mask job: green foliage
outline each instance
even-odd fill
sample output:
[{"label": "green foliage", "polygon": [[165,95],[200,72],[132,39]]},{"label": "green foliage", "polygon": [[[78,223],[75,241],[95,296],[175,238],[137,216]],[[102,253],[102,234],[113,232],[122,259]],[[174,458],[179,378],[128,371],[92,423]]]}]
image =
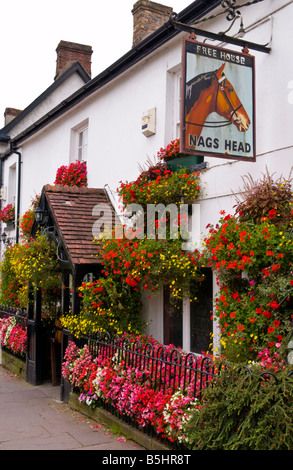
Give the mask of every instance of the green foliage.
[{"label": "green foliage", "polygon": [[138,334],[142,332],[143,328],[141,318],[141,303],[140,292],[134,289],[126,283],[110,278],[101,278],[93,282],[83,283],[79,290],[79,294],[82,299],[82,307],[79,316],[66,316],[61,319],[62,325],[69,330],[77,337],[88,334],[91,332],[107,332],[113,335],[117,334],[120,335],[126,332],[130,334]]},{"label": "green foliage", "polygon": [[20,220],[19,225],[19,226],[21,230],[21,236],[23,240],[28,241],[30,241],[29,240],[31,236],[31,232],[33,225],[35,217],[35,210],[37,207],[39,202],[40,196],[36,195],[32,201],[30,208],[26,211]]},{"label": "green foliage", "polygon": [[181,240],[149,239],[145,237],[141,239],[130,240],[125,238],[107,240],[104,244],[102,253],[103,257],[104,270],[105,276],[109,275],[114,278],[119,282],[124,282],[136,289],[146,290],[150,292],[158,293],[165,285],[169,286],[174,299],[181,299],[191,290],[190,279],[201,281],[203,276],[199,269],[199,263],[197,255],[182,249],[182,244]]},{"label": "green foliage", "polygon": [[198,172],[190,172],[184,169],[173,172],[167,168],[163,162],[160,162],[155,165],[151,166],[140,174],[137,180],[120,184],[119,193],[122,199],[124,205],[134,204],[138,204],[142,206],[145,211],[147,204],[163,204],[167,206],[169,204],[180,204],[182,201],[186,204],[190,204],[199,197],[201,191]]},{"label": "green foliage", "polygon": [[21,288],[21,283],[17,276],[13,262],[14,254],[14,250],[12,246],[8,246],[5,251],[0,266],[1,285],[0,294],[0,304],[10,307],[21,307],[18,297],[18,293]]},{"label": "green foliage", "polygon": [[286,224],[291,218],[291,210],[292,192],[291,187],[292,179],[290,174],[288,179],[284,179],[282,176],[276,180],[267,171],[260,180],[254,181],[251,175],[246,175],[243,179],[244,184],[242,196],[237,198],[236,212],[240,215],[243,220],[251,220],[256,224],[260,223],[263,219],[271,216],[271,215],[275,216],[275,224]]},{"label": "green foliage", "polygon": [[293,446],[293,376],[288,377],[289,369],[284,369],[276,372],[277,382],[272,375],[265,374],[261,377],[257,374],[251,376],[235,370],[224,372],[216,379],[213,385],[205,390],[203,396],[203,405],[201,410],[195,410],[189,424],[187,435],[191,449],[196,450],[291,450]]},{"label": "green foliage", "polygon": [[1,280],[1,286],[0,297],[2,305],[27,307],[29,285],[42,289],[43,302],[43,306],[47,314],[51,309],[55,310],[57,298],[56,295],[60,291],[61,281],[61,273],[56,256],[56,245],[44,235],[40,234],[35,238],[24,243],[12,245],[7,247],[0,266]]},{"label": "green foliage", "polygon": [[[200,194],[199,174],[194,172],[188,173],[185,169],[172,173],[162,161],[154,164],[147,162],[147,168],[141,168],[141,172],[136,181],[129,183],[121,183],[119,193],[124,205],[139,204],[143,217],[141,226],[137,228],[138,223],[133,221],[124,228],[124,237],[116,238],[114,234],[105,240],[98,239],[99,249],[99,256],[102,260],[104,278],[89,284],[84,284],[80,290],[83,306],[81,314],[78,318],[63,318],[63,325],[77,335],[90,330],[98,330],[121,334],[123,332],[139,334],[143,327],[140,319],[141,307],[141,291],[146,290],[149,294],[159,292],[165,284],[170,287],[173,300],[182,299],[184,295],[191,291],[190,279],[202,280],[202,275],[198,268],[199,262],[197,253],[193,254],[182,249],[182,240],[180,239],[186,226],[183,222],[187,217],[178,210],[176,220],[172,221],[179,235],[174,239],[169,236],[171,226],[165,213],[154,221],[155,230],[149,238],[144,232],[146,220],[147,204],[175,204],[176,211],[181,203],[192,203]],[[167,225],[164,237],[159,237],[157,233]]]}]

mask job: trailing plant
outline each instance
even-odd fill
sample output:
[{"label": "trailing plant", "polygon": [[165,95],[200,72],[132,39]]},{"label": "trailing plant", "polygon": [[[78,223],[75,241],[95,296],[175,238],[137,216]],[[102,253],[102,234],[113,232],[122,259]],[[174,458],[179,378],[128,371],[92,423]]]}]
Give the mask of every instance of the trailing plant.
[{"label": "trailing plant", "polygon": [[107,332],[111,334],[121,334],[124,332],[138,334],[142,332],[143,328],[141,317],[141,300],[140,293],[136,291],[128,284],[117,279],[108,278],[101,278],[93,282],[83,283],[79,289],[79,295],[82,299],[81,313],[77,316],[68,315],[61,318],[62,325],[69,330],[76,337],[98,331]]},{"label": "trailing plant", "polygon": [[[270,204],[265,205],[268,212],[261,212],[262,216],[256,223],[254,210],[250,212],[250,198],[247,199],[247,207],[243,201],[241,211],[232,216],[222,211],[222,217],[216,227],[208,226],[209,232],[205,240],[204,257],[217,274],[219,289],[218,295],[215,299],[215,314],[220,323],[222,352],[227,355],[228,360],[236,362],[245,362],[256,359],[260,351],[267,347],[271,352],[272,356],[286,347],[286,338],[290,330],[292,315],[293,272],[292,267],[293,247],[292,230],[292,216],[288,214],[289,201],[287,184],[279,183],[279,199],[283,190],[285,194],[284,212],[272,210]],[[286,220],[286,224],[280,224],[280,220]]]},{"label": "trailing plant", "polygon": [[31,231],[33,226],[35,214],[35,209],[37,208],[40,197],[39,195],[36,195],[32,201],[30,208],[26,211],[20,220],[20,224],[21,234],[23,239],[28,240],[31,236]]},{"label": "trailing plant", "polygon": [[18,307],[22,305],[19,298],[19,294],[22,288],[22,284],[16,273],[15,268],[14,259],[15,249],[13,245],[8,245],[2,257],[2,260],[0,264],[0,304],[4,305],[8,307]]},{"label": "trailing plant", "polygon": [[113,238],[105,241],[101,251],[103,259],[104,272],[105,276],[109,276],[118,280],[122,280],[136,290],[144,290],[150,293],[157,293],[166,285],[170,287],[173,299],[182,299],[191,293],[191,286],[190,279],[202,281],[204,278],[200,270],[200,266],[197,254],[182,249],[182,240],[149,239],[145,237],[142,239],[130,239],[126,238],[118,239]]},{"label": "trailing plant", "polygon": [[56,313],[58,298],[56,294],[60,293],[61,279],[61,271],[56,256],[56,246],[46,235],[38,234],[36,238],[23,243],[12,245],[7,247],[0,265],[1,281],[1,293],[0,295],[1,303],[8,306],[14,306],[27,307],[29,287],[41,289],[43,298],[43,309]]},{"label": "trailing plant", "polygon": [[39,287],[43,289],[55,289],[60,281],[60,269],[56,255],[56,245],[44,234],[39,233],[35,239],[31,239],[27,242],[21,244],[17,244],[12,248],[14,255],[12,261],[17,278],[25,285],[31,284],[32,287]]},{"label": "trailing plant", "polygon": [[[133,204],[139,204],[143,213],[144,219],[142,225],[134,227],[133,221],[129,221],[128,225],[123,228],[123,237],[117,238],[115,233],[109,234],[107,239],[99,239],[97,257],[102,258],[103,272],[104,278],[81,287],[80,292],[83,307],[81,316],[77,318],[70,317],[63,320],[65,325],[77,335],[90,329],[96,330],[120,332],[142,332],[143,324],[139,321],[141,306],[141,290],[147,290],[149,294],[156,293],[166,285],[170,286],[174,300],[181,299],[191,293],[190,279],[202,280],[204,276],[200,273],[197,253],[191,253],[182,249],[183,222],[184,217],[179,210],[173,222],[179,237],[173,239],[170,235],[170,221],[165,213],[160,218],[155,220],[155,228],[151,237],[144,233],[147,208],[148,204],[174,204],[177,209],[183,202],[191,204],[200,194],[199,173],[187,173],[186,169],[172,173],[163,162],[154,164],[149,161],[145,169],[141,167],[141,172],[136,181],[129,183],[121,183],[119,193],[124,205]],[[166,231],[165,237],[159,238],[157,233],[165,223]],[[192,293],[193,299],[196,294]]]}]

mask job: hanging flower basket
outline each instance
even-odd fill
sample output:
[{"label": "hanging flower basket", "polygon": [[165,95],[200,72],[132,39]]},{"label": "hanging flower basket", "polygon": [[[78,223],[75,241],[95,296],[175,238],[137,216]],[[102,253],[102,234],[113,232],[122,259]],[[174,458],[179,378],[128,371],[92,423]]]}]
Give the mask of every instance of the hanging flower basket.
[{"label": "hanging flower basket", "polygon": [[7,225],[10,224],[14,223],[15,213],[15,208],[14,204],[7,204],[0,212],[0,221],[1,221],[7,224]]},{"label": "hanging flower basket", "polygon": [[76,160],[76,162],[72,163],[67,166],[63,165],[57,170],[56,177],[54,184],[59,185],[77,186],[80,187],[87,186],[87,166],[86,162]]},{"label": "hanging flower basket", "polygon": [[173,171],[179,170],[183,168],[188,168],[203,162],[204,158],[203,156],[196,155],[192,155],[180,153],[180,139],[176,139],[169,143],[166,148],[161,148],[157,155],[158,158],[164,160],[170,169]]}]

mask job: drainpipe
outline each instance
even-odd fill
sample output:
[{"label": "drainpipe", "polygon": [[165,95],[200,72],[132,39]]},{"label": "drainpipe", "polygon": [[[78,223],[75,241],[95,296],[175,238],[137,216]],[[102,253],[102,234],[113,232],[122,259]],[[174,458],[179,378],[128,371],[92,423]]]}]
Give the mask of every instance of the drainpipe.
[{"label": "drainpipe", "polygon": [[[0,160],[0,191],[3,187],[3,161],[1,157]],[[2,198],[0,198],[0,211],[2,208]]]},{"label": "drainpipe", "polygon": [[19,227],[20,207],[20,200],[21,180],[21,153],[15,149],[13,147],[13,143],[11,143],[11,151],[17,155],[18,155],[18,173],[17,192],[17,197],[16,216],[16,243],[19,243]]},{"label": "drainpipe", "polygon": [[[2,154],[0,157],[0,189],[2,189],[3,185],[3,161],[4,159]],[[10,141],[10,137],[2,134],[0,134],[0,143],[7,143]],[[2,200],[0,197],[0,211],[2,207]]]}]

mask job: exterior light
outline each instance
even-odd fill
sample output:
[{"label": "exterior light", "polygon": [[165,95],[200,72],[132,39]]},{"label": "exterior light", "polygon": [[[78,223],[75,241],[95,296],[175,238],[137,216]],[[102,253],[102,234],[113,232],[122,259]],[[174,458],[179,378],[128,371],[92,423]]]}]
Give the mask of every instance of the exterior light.
[{"label": "exterior light", "polygon": [[4,244],[6,243],[7,235],[4,231],[1,235],[1,239]]},{"label": "exterior light", "polygon": [[44,212],[39,206],[37,209],[36,207],[35,214],[35,221],[39,224],[41,224],[43,222]]},{"label": "exterior light", "polygon": [[243,38],[245,34],[245,31],[242,17],[241,16],[241,20],[240,27],[238,32],[238,36],[241,38]]}]

